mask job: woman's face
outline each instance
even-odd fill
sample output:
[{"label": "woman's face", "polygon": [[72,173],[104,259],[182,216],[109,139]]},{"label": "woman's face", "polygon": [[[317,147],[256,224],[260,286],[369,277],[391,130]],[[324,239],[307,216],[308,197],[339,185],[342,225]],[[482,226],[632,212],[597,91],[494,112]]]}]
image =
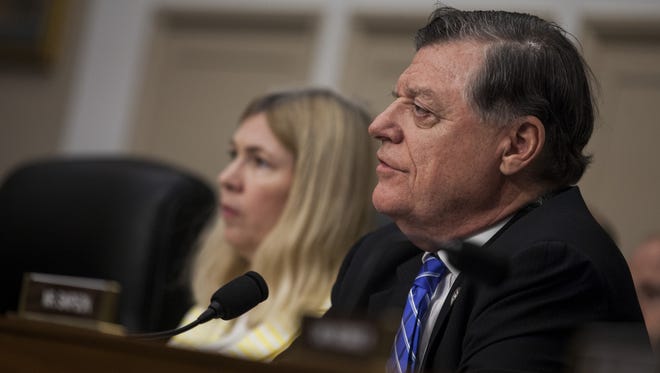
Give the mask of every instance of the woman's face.
[{"label": "woman's face", "polygon": [[242,122],[233,137],[230,149],[231,161],[218,176],[220,188],[220,209],[225,228],[225,239],[249,262],[252,258],[256,248],[275,225],[285,205],[292,182],[294,165],[294,157],[277,139],[269,127],[265,113],[259,113],[248,117]]}]

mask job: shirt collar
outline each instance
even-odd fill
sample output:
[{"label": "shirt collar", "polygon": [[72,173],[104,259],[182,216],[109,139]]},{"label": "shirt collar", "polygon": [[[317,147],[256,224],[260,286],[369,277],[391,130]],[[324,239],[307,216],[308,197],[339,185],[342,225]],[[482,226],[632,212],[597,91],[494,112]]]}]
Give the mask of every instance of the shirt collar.
[{"label": "shirt collar", "polygon": [[[482,246],[489,240],[510,220],[512,216],[510,216],[497,223],[471,236],[470,236],[463,240],[479,246]],[[427,256],[436,254],[443,262],[447,267],[448,270],[453,274],[457,275],[461,272],[451,265],[450,261],[448,260],[447,253],[440,250],[434,253],[428,252],[423,254],[423,259],[426,259]]]}]

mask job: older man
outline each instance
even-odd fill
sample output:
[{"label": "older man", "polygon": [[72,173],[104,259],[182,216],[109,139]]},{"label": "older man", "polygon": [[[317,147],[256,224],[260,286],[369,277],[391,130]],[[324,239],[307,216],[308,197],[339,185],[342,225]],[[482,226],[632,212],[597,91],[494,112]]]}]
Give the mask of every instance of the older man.
[{"label": "older man", "polygon": [[656,351],[660,351],[660,233],[656,233],[648,237],[639,244],[633,252],[630,262],[630,267],[648,332],[652,343],[654,344]]},{"label": "older man", "polygon": [[[395,223],[362,238],[348,253],[333,290],[332,307],[327,315],[382,317],[393,312],[400,316],[389,371],[504,371],[555,372],[567,368],[566,352],[574,331],[591,322],[644,324],[627,264],[616,245],[590,214],[575,183],[580,179],[590,159],[582,153],[593,130],[594,112],[588,69],[580,54],[558,26],[531,15],[497,11],[463,11],[440,7],[416,36],[417,53],[396,84],[393,103],[373,121],[368,132],[381,142],[377,170],[379,181],[372,195],[375,208],[392,218]],[[510,271],[506,279],[492,286],[453,267],[441,248],[447,242],[464,240],[509,260]]]}]

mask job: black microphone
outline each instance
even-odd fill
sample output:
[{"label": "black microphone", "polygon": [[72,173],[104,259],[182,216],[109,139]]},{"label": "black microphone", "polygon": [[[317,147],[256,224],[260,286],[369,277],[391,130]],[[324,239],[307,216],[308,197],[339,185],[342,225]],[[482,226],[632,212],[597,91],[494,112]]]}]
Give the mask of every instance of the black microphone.
[{"label": "black microphone", "polygon": [[492,285],[498,284],[508,276],[509,272],[509,262],[507,258],[482,248],[483,247],[467,242],[458,240],[454,240],[443,243],[439,245],[439,250],[445,251],[451,264],[463,272],[467,275]]},{"label": "black microphone", "polygon": [[160,332],[135,334],[128,335],[128,337],[139,339],[156,339],[167,338],[182,333],[210,320],[217,318],[228,320],[238,317],[251,309],[261,302],[267,299],[268,295],[268,287],[262,276],[253,271],[248,271],[247,273],[232,280],[218,289],[212,296],[209,307],[192,322],[179,328]]}]

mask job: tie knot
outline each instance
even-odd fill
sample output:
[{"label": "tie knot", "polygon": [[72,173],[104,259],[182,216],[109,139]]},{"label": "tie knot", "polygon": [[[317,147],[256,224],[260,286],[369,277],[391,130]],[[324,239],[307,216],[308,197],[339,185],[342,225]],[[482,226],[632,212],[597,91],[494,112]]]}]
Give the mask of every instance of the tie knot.
[{"label": "tie knot", "polygon": [[423,258],[423,263],[419,273],[415,280],[415,285],[431,290],[435,288],[440,280],[444,275],[446,271],[446,265],[435,255],[425,255]]},{"label": "tie knot", "polygon": [[430,255],[423,256],[423,262],[421,272],[427,272],[437,273],[444,272],[446,269],[445,264],[434,254]]}]

